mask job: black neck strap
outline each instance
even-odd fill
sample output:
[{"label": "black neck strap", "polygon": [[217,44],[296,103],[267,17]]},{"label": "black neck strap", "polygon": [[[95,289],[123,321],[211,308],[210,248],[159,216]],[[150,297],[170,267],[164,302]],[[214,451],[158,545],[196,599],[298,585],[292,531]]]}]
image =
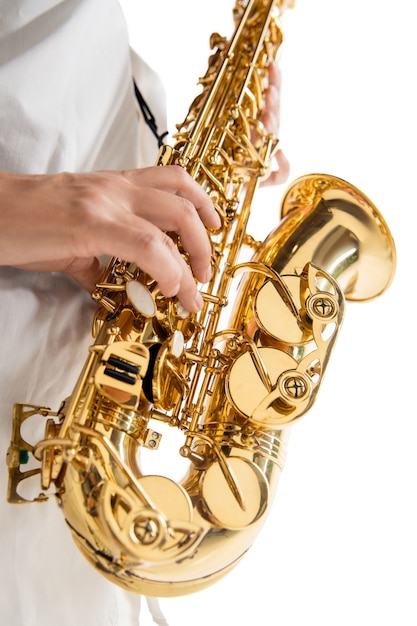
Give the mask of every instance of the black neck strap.
[{"label": "black neck strap", "polygon": [[146,123],[156,138],[158,143],[158,147],[162,147],[164,138],[168,135],[168,131],[159,134],[158,129],[155,118],[150,109],[139,89],[134,79],[133,81],[135,94],[140,108]]}]

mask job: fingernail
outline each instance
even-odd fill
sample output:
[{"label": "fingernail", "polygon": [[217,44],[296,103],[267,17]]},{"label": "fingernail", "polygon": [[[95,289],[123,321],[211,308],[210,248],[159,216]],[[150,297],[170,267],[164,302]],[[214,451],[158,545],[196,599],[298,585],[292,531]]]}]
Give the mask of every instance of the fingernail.
[{"label": "fingernail", "polygon": [[208,283],[211,278],[212,274],[212,268],[210,264],[206,270],[205,274],[204,283]]},{"label": "fingernail", "polygon": [[190,314],[188,310],[186,309],[185,308],[179,300],[177,300],[176,303],[176,308],[178,316],[183,319],[186,319],[189,315]]},{"label": "fingernail", "polygon": [[220,216],[216,211],[215,216],[215,223],[216,221],[215,228],[217,229],[221,227],[222,225],[222,221]]},{"label": "fingernail", "polygon": [[202,297],[200,292],[197,292],[195,300],[196,307],[200,310],[202,309],[204,302],[203,297]]}]

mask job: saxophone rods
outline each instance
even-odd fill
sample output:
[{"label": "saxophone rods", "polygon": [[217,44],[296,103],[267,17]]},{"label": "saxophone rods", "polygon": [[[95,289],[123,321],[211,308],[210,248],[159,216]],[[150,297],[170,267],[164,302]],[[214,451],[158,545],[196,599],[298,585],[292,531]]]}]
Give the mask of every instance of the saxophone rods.
[{"label": "saxophone rods", "polygon": [[[214,50],[206,74],[200,81],[202,89],[178,130],[174,147],[163,146],[157,163],[162,166],[173,163],[183,166],[210,195],[223,222],[219,231],[209,233],[213,251],[213,274],[209,284],[201,287],[204,305],[200,314],[187,314],[175,299],[163,298],[153,280],[125,259],[112,258],[93,295],[99,306],[93,324],[94,341],[73,392],[55,414],[49,408],[16,403],[9,455],[9,502],[26,502],[18,488],[29,477],[39,474],[42,491],[32,499],[43,502],[52,491],[58,501],[77,546],[96,569],[113,582],[133,592],[156,596],[172,596],[195,592],[217,581],[233,568],[251,546],[266,519],[284,462],[289,427],[312,407],[343,318],[345,299],[364,300],[376,297],[388,287],[395,272],[395,245],[384,219],[369,199],[352,185],[334,176],[315,174],[300,177],[289,188],[282,202],[280,225],[262,242],[256,242],[245,232],[254,194],[274,155],[278,141],[264,130],[261,120],[268,61],[278,53],[283,38],[278,18],[288,3],[283,0],[238,0],[234,6],[235,31],[229,41],[213,34],[211,43]],[[158,424],[182,435],[179,454],[189,465],[182,479],[145,471],[139,453],[144,449],[163,455]],[[46,417],[45,439],[33,444],[22,439],[21,425],[35,413]],[[38,467],[24,471],[27,456],[37,461]],[[242,260],[242,249],[252,249],[251,261]]]}]

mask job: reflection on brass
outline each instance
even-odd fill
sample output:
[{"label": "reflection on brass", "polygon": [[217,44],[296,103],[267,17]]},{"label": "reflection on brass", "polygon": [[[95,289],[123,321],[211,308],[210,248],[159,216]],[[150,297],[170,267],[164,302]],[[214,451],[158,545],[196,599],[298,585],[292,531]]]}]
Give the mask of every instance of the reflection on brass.
[{"label": "reflection on brass", "polygon": [[[282,202],[282,221],[264,242],[257,242],[245,231],[257,187],[270,167],[279,140],[267,133],[262,123],[268,62],[278,54],[282,40],[279,16],[290,3],[283,0],[238,0],[234,7],[235,31],[230,40],[212,36],[214,49],[201,84],[202,89],[178,130],[174,147],[164,146],[157,165],[177,164],[185,168],[212,198],[223,225],[217,232],[211,232],[213,276],[202,292],[204,303],[201,313],[188,315],[174,299],[164,298],[153,280],[128,261],[113,257],[93,295],[99,306],[93,325],[94,342],[75,388],[55,414],[45,407],[15,406],[12,441],[8,452],[10,502],[30,500],[19,492],[28,477],[40,474],[42,490],[55,493],[77,546],[96,569],[117,585],[144,595],[173,596],[197,591],[221,579],[251,547],[267,516],[284,462],[289,427],[310,409],[316,397],[342,321],[345,299],[366,300],[380,295],[391,282],[395,267],[395,246],[385,221],[371,201],[352,185],[331,175],[313,174],[299,178],[289,188]],[[165,441],[157,428],[179,435],[178,458],[189,467],[182,478],[144,471],[144,454],[163,455]],[[21,437],[21,424],[37,412],[47,419],[45,439],[31,445]],[[254,248],[251,261],[241,260],[247,246]],[[40,467],[25,471],[24,464],[29,459]],[[32,499],[43,500],[48,496],[43,492]]]}]

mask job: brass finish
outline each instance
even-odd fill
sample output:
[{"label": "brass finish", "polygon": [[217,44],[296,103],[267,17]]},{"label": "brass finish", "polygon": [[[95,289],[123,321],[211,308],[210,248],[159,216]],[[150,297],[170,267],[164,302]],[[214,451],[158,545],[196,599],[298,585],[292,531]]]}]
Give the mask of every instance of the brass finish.
[{"label": "brass finish", "polygon": [[[38,459],[42,490],[53,489],[78,547],[94,567],[113,582],[129,590],[153,596],[175,596],[200,590],[222,578],[249,549],[266,519],[284,462],[289,426],[312,407],[343,317],[345,298],[359,300],[376,297],[388,287],[395,270],[395,247],[389,230],[376,207],[357,188],[333,176],[314,174],[295,180],[282,202],[282,221],[263,243],[256,242],[245,232],[255,191],[271,164],[279,140],[267,133],[261,121],[269,60],[278,54],[283,39],[278,17],[290,3],[280,0],[237,0],[234,10],[236,30],[229,42],[213,35],[215,49],[205,76],[201,79],[202,91],[178,129],[175,147],[163,146],[158,165],[180,164],[212,197],[223,225],[218,232],[210,232],[213,252],[213,276],[202,292],[205,304],[199,314],[187,314],[175,300],[162,297],[154,281],[129,262],[113,257],[93,295],[99,305],[93,326],[95,340],[74,391],[55,415],[45,408],[16,405],[12,440],[9,452],[9,501],[20,502],[19,485],[27,477],[22,468],[25,453]],[[184,436],[178,453],[189,462],[186,474],[179,482],[169,476],[146,474],[138,458],[141,446],[162,451],[163,443],[155,427],[160,421]],[[38,411],[48,419],[45,439],[32,447],[20,437],[21,423]],[[255,251],[250,261],[243,260],[241,252],[249,246]]]}]

